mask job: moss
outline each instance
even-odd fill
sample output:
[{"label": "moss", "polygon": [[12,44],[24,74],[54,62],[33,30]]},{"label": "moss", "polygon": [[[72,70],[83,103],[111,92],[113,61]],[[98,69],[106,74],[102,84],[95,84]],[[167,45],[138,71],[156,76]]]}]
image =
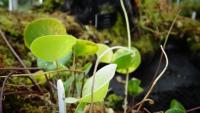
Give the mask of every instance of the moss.
[{"label": "moss", "polygon": [[139,49],[141,53],[141,54],[145,55],[143,54],[154,54],[156,49],[157,49],[157,45],[151,36],[147,34],[148,35],[144,35],[136,40],[135,40],[133,45]]},{"label": "moss", "polygon": [[[6,96],[4,102],[3,106],[4,108],[4,112],[9,113],[57,113],[57,106],[55,104],[49,105],[47,100],[49,100],[49,99],[48,95],[39,96],[35,95],[34,97],[34,95],[30,96],[30,95],[25,96],[13,95],[9,95],[11,96]],[[11,103],[13,104],[10,104]]]}]

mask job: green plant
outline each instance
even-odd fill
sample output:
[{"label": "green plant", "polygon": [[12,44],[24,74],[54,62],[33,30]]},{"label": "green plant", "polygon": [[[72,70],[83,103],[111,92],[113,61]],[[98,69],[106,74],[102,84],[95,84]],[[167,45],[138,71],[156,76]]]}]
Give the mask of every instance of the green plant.
[{"label": "green plant", "polygon": [[[91,113],[93,110],[93,103],[99,102],[103,102],[106,95],[108,91],[110,81],[114,76],[116,70],[121,73],[126,74],[133,72],[139,65],[141,61],[140,55],[139,51],[135,48],[131,48],[130,37],[129,38],[129,48],[124,47],[120,46],[115,46],[110,48],[103,44],[97,44],[93,42],[76,38],[70,35],[65,34],[65,30],[58,20],[45,18],[46,19],[42,19],[36,20],[29,24],[26,28],[24,32],[24,36],[25,44],[38,59],[37,61],[38,65],[44,69],[49,70],[55,70],[59,76],[59,67],[63,67],[64,69],[68,69],[64,64],[70,60],[73,55],[71,70],[72,68],[72,80],[74,81],[72,86],[72,97],[67,97],[65,100],[66,103],[71,103],[80,102],[75,112],[77,113],[85,107],[85,105],[89,103],[91,104],[90,111]],[[97,59],[95,65],[92,77],[91,77],[85,81],[85,77],[83,74],[82,80],[82,84],[84,84],[82,88],[77,86],[77,80],[81,80],[80,79],[75,72],[78,66],[85,66],[79,70],[85,72],[83,73],[88,73],[88,71],[91,67],[91,63],[87,63],[83,60],[89,56],[97,54]],[[100,62],[109,63],[114,63],[105,66],[101,68],[101,69],[97,71],[97,67]],[[62,89],[65,89],[61,83],[61,80],[59,80],[58,83]],[[80,60],[80,57],[82,61],[83,59],[82,64],[78,64],[76,59]],[[74,94],[74,92],[77,88],[77,93],[79,92],[80,96]],[[64,102],[60,97],[64,94],[59,95],[59,101]],[[113,49],[120,49],[116,51],[113,55]],[[66,82],[64,82],[64,86],[67,86]],[[70,88],[68,91],[71,92]],[[59,109],[62,109],[63,111],[63,107]],[[51,27],[54,25],[55,27]],[[63,105],[58,106],[64,106]]]},{"label": "green plant", "polygon": [[186,113],[186,111],[184,107],[181,103],[174,99],[173,99],[170,104],[170,108],[164,113]]}]

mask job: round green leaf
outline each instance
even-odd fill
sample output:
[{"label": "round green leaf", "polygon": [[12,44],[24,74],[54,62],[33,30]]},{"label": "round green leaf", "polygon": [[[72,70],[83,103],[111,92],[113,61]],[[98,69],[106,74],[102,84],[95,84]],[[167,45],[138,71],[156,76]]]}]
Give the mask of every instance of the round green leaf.
[{"label": "round green leaf", "polygon": [[31,47],[30,47],[33,54],[37,57],[45,60],[46,61],[51,61],[49,62],[55,61],[63,57],[68,53],[72,51],[72,47],[76,42],[76,38],[70,35],[46,35],[48,36],[43,36],[36,39],[32,42]]},{"label": "round green leaf", "polygon": [[[113,51],[110,51],[102,57],[100,61],[104,63],[110,63],[112,59],[113,53]],[[98,57],[105,51],[110,48],[106,45],[104,44],[97,44],[98,48],[98,49],[97,53],[96,53]]]},{"label": "round green leaf", "polygon": [[114,54],[112,60],[113,63],[117,64],[117,72],[124,74],[128,73],[126,72],[130,73],[136,70],[140,64],[141,62],[141,58],[140,53],[136,48],[132,48],[131,51],[129,51],[121,49],[117,50]]},{"label": "round green leaf", "polygon": [[[93,96],[94,96],[93,99],[94,102],[99,102],[103,101],[107,93],[109,85],[110,80],[114,77],[115,72],[117,65],[115,64],[110,64],[108,65],[107,65],[102,68],[96,72],[95,77],[94,91]],[[84,102],[85,102],[89,103],[91,100],[91,95],[92,81],[94,76],[93,76],[89,78],[84,85],[83,90],[83,96],[81,100],[79,101]]]},{"label": "round green leaf", "polygon": [[61,22],[56,19],[52,18],[41,18],[43,19],[38,19],[32,22],[28,25],[26,27],[24,31],[24,38],[25,44],[29,49],[30,47],[30,46],[33,40],[34,40],[39,37],[47,35],[64,35],[66,34],[66,30],[64,26]]},{"label": "round green leaf", "polygon": [[94,42],[93,42],[85,40],[80,39],[78,40],[77,41],[74,47],[75,53],[75,55],[80,56],[94,55],[98,49],[97,43],[96,45]]}]

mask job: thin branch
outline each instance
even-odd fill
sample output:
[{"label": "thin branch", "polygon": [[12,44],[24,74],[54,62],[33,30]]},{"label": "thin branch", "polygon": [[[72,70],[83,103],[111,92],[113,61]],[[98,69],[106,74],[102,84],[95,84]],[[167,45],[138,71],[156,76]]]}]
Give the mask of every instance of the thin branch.
[{"label": "thin branch", "polygon": [[199,110],[200,108],[200,106],[199,106],[192,108],[188,110],[186,110],[187,113],[194,112],[192,111]]},{"label": "thin branch", "polygon": [[21,67],[6,67],[4,68],[0,68],[0,70],[28,70],[26,69],[31,70],[39,70],[43,68],[33,67],[29,67],[25,68]]},{"label": "thin branch", "polygon": [[[25,68],[27,68],[26,66],[22,60],[19,56],[15,51],[9,42],[4,34],[1,30],[0,28],[0,32],[1,36],[5,42],[6,44],[9,48],[13,54],[17,59],[21,65]],[[31,72],[27,69],[25,71],[26,73],[30,73]]]},{"label": "thin branch", "polygon": [[[168,41],[168,39],[171,33],[177,19],[180,12],[180,10],[179,10],[171,25],[169,30],[168,31],[168,32],[165,39],[163,46],[164,50],[166,47],[166,45]],[[163,53],[161,53],[161,54],[158,65],[155,72],[153,79],[158,75],[161,63],[161,62],[163,58]]]},{"label": "thin branch", "polygon": [[[9,42],[4,34],[1,30],[0,28],[0,32],[1,36],[9,48],[13,54],[17,59],[21,65],[25,68],[28,68],[26,66],[23,62],[19,56],[15,51]],[[34,85],[37,87],[40,92],[42,92],[42,90],[35,80],[32,76],[31,74],[29,77]],[[27,69],[23,71],[27,72],[26,73],[30,74],[30,71]]]},{"label": "thin branch", "polygon": [[[160,46],[163,53],[165,57],[166,61],[166,63],[164,69],[162,71],[154,81],[149,90],[145,96],[142,101],[146,100],[149,96],[155,86],[158,81],[162,76],[166,70],[168,66],[168,59],[167,54],[166,54],[164,49],[163,49],[162,45]],[[138,112],[142,106],[142,104],[145,102],[142,102],[139,106],[137,110]]]},{"label": "thin branch", "polygon": [[1,90],[0,99],[0,113],[3,113],[3,94],[5,85],[9,77],[12,76],[12,73],[9,73],[5,79],[4,79]]},{"label": "thin branch", "polygon": [[[83,71],[78,70],[64,69],[59,69],[61,70],[53,71],[44,72],[40,73],[43,74],[56,73],[58,71],[59,72],[68,71],[80,73],[83,73]],[[32,73],[28,74],[13,74],[12,77],[29,77],[30,75],[34,76],[39,74],[36,73]],[[0,78],[4,78],[7,76],[0,76]]]},{"label": "thin branch", "polygon": [[20,95],[31,94],[36,94],[40,95],[43,94],[37,91],[16,91],[14,92],[5,92],[3,96],[12,95],[16,95],[16,94]]}]

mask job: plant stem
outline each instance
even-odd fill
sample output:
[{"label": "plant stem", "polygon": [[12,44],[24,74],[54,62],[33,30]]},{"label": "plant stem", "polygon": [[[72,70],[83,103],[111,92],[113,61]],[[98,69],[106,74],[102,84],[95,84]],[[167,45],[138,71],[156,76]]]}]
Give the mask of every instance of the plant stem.
[{"label": "plant stem", "polygon": [[[126,23],[127,31],[128,45],[129,50],[131,50],[131,36],[129,22],[128,15],[127,14],[123,0],[120,0],[120,3],[124,14]],[[127,109],[128,101],[127,99],[128,95],[128,83],[129,77],[128,68],[127,70],[126,81],[125,86],[125,90],[124,94],[125,92],[124,105],[124,113],[126,113]]]},{"label": "plant stem", "polygon": [[[180,12],[179,10],[171,25],[166,37],[164,41],[163,47],[165,50],[166,45],[168,41],[169,36],[174,26],[177,19],[178,15]],[[160,57],[159,62],[154,75],[153,79],[158,75],[161,63],[163,56],[163,52],[162,52]]]},{"label": "plant stem", "polygon": [[120,3],[125,17],[126,25],[127,29],[128,41],[128,48],[131,49],[131,37],[130,28],[128,16],[127,14],[123,0],[120,0]]},{"label": "plant stem", "polygon": [[12,77],[12,73],[9,73],[5,79],[4,78],[3,84],[1,89],[0,98],[0,113],[3,113],[3,101],[2,103],[3,99],[3,95],[4,89],[6,82],[11,75]]},{"label": "plant stem", "polygon": [[59,70],[59,66],[57,59],[55,62],[56,66],[56,70],[57,77],[58,80],[60,78],[59,73],[59,71],[58,72],[57,70]]},{"label": "plant stem", "polygon": [[[73,77],[74,75],[74,80],[72,88],[72,98],[74,96],[76,87],[76,73],[74,72],[72,72]],[[72,67],[74,71],[76,68],[76,61],[75,50],[73,48],[73,62]]]},{"label": "plant stem", "polygon": [[[166,63],[164,69],[162,71],[154,81],[149,90],[145,96],[142,101],[143,101],[145,101],[149,96],[155,86],[158,81],[162,76],[166,70],[168,66],[168,59],[167,54],[166,54],[164,49],[163,49],[162,45],[160,46],[163,53],[165,57],[166,61]],[[141,102],[141,103],[138,108],[137,111],[138,112],[142,106],[143,102]]]},{"label": "plant stem", "polygon": [[128,112],[127,111],[128,99],[128,88],[129,74],[127,69],[126,77],[125,88],[125,93],[124,91],[125,96],[124,103],[124,113]]}]

